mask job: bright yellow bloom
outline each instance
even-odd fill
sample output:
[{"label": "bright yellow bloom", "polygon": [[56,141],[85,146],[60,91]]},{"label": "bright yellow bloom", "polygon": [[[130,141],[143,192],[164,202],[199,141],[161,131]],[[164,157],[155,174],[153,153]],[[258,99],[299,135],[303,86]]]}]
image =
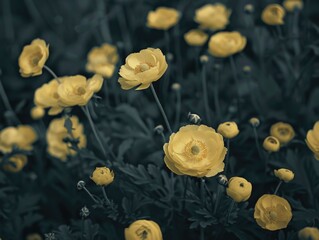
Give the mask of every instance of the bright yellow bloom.
[{"label": "bright yellow bloom", "polygon": [[279,122],[272,125],[270,131],[270,135],[277,138],[279,141],[281,145],[287,144],[289,142],[294,138],[295,134],[295,132],[292,126],[289,124],[281,122]]},{"label": "bright yellow bloom", "polygon": [[176,174],[181,175],[187,175],[197,177],[210,177],[215,175],[224,170],[224,160],[227,150],[224,146],[223,137],[212,128],[202,125],[199,126],[195,125],[186,125],[188,126],[181,127],[177,133],[173,133],[170,137],[169,143],[166,143],[163,148],[165,153],[165,157],[164,160],[167,167]]},{"label": "bright yellow bloom", "polygon": [[193,29],[184,34],[184,38],[188,45],[193,46],[201,46],[205,44],[208,38],[208,35],[204,32],[198,29]]},{"label": "bright yellow bloom", "polygon": [[313,152],[316,159],[319,160],[319,121],[317,121],[312,129],[307,132],[306,140],[305,140],[307,145],[312,152]]},{"label": "bright yellow bloom", "polygon": [[37,106],[36,106],[32,108],[30,112],[30,114],[32,118],[32,119],[37,120],[43,118],[45,114],[45,112],[44,108]]},{"label": "bright yellow bloom", "polygon": [[269,194],[265,194],[259,198],[255,206],[254,217],[258,225],[264,229],[268,230],[273,231],[286,228],[292,218],[292,214],[291,207],[288,201],[285,199],[276,195]]},{"label": "bright yellow bloom", "polygon": [[280,25],[284,24],[284,20],[285,12],[284,8],[281,5],[277,4],[270,4],[263,10],[262,15],[261,17],[263,22],[269,25]]},{"label": "bright yellow bloom", "polygon": [[301,0],[285,0],[283,3],[283,5],[287,11],[291,12],[295,10],[296,9],[301,10],[303,7],[303,1]]},{"label": "bright yellow bloom", "polygon": [[161,30],[167,30],[172,27],[176,25],[179,19],[179,13],[176,9],[172,8],[162,7],[158,7],[155,11],[151,11],[148,13],[147,20],[147,26],[150,28]]},{"label": "bright yellow bloom", "polygon": [[104,167],[96,167],[96,168],[93,172],[90,178],[94,181],[96,185],[102,186],[106,186],[113,182],[114,178],[114,172],[109,169],[110,168]]},{"label": "bright yellow bloom", "polygon": [[219,125],[217,131],[219,133],[224,137],[230,139],[235,137],[239,134],[239,130],[237,125],[236,122],[224,122]]},{"label": "bright yellow bloom", "polygon": [[27,77],[41,75],[42,73],[42,69],[45,63],[49,56],[49,49],[45,41],[40,39],[36,39],[32,41],[30,45],[26,45],[23,49],[21,54],[19,58],[19,61],[20,73],[22,77]]},{"label": "bright yellow bloom", "polygon": [[159,80],[166,71],[168,66],[165,57],[160,49],[148,48],[142,50],[139,52],[130,54],[126,59],[125,65],[122,65],[119,72],[120,76],[121,76],[118,81],[120,84],[122,89],[126,90],[140,86],[135,90],[140,90],[148,88],[152,82]]},{"label": "bright yellow bloom", "polygon": [[272,136],[269,136],[264,140],[263,145],[264,149],[268,151],[269,152],[275,152],[279,151],[280,147],[280,143],[278,139]]},{"label": "bright yellow bloom", "polygon": [[315,227],[306,227],[302,229],[298,232],[298,236],[299,240],[319,240],[319,229]]},{"label": "bright yellow bloom", "polygon": [[104,77],[109,78],[113,75],[115,68],[115,66],[118,61],[119,55],[118,57],[117,48],[114,46],[106,43],[99,47],[95,47],[89,52],[88,57],[88,62],[86,66],[86,71],[91,72],[102,75]]},{"label": "bright yellow bloom", "polygon": [[68,137],[71,138],[78,139],[79,143],[78,144],[78,148],[81,149],[86,147],[86,137],[84,134],[84,129],[83,125],[79,121],[79,119],[75,116],[71,116],[72,128],[72,136],[69,135],[66,128],[64,126],[65,118],[58,118],[51,121],[46,134],[46,138],[48,146],[47,152],[51,155],[63,161],[65,161],[68,155],[74,155],[77,153],[72,149],[70,149],[71,145],[70,143],[67,143],[63,140]]},{"label": "bright yellow bloom", "polygon": [[247,42],[246,37],[242,36],[239,32],[220,32],[215,34],[210,38],[209,45],[209,53],[215,57],[225,58],[242,51],[245,47]]},{"label": "bright yellow bloom", "polygon": [[3,166],[4,170],[11,172],[16,173],[22,170],[27,163],[27,156],[23,155],[15,155],[9,158],[9,163],[7,163]]},{"label": "bright yellow bloom", "polygon": [[33,144],[37,139],[37,135],[33,128],[27,125],[20,125],[16,127],[8,127],[4,129],[0,132],[0,151],[4,153],[8,153],[12,151],[15,145],[18,149],[29,151],[33,149],[32,143]]},{"label": "bright yellow bloom", "polygon": [[156,222],[149,220],[138,220],[134,222],[129,226],[129,227],[125,229],[125,240],[139,240],[143,239],[148,240],[161,240],[163,239],[160,227],[159,226]]},{"label": "bright yellow bloom", "polygon": [[229,18],[231,14],[231,10],[228,10],[223,4],[217,3],[215,4],[207,4],[196,10],[195,15],[195,19],[194,17],[195,22],[199,23],[201,28],[205,29],[216,30],[221,30],[225,28],[228,24],[229,22]]},{"label": "bright yellow bloom", "polygon": [[250,198],[252,190],[252,184],[245,179],[246,178],[238,177],[233,177],[229,180],[228,185],[227,189],[226,187],[226,192],[228,196],[232,198],[235,202],[241,202],[246,201]]},{"label": "bright yellow bloom", "polygon": [[274,172],[275,176],[279,178],[281,180],[285,182],[289,182],[294,179],[294,174],[291,170],[283,168],[276,170],[274,170]]},{"label": "bright yellow bloom", "polygon": [[32,234],[27,235],[26,240],[42,240],[42,239],[41,235],[36,233],[32,233]]},{"label": "bright yellow bloom", "polygon": [[84,76],[79,75],[60,78],[62,82],[58,86],[57,90],[58,96],[58,104],[63,107],[69,107],[78,105],[83,106],[89,102],[92,97],[94,93],[98,92],[101,88],[103,83],[103,76],[96,74],[91,78],[87,80]]}]

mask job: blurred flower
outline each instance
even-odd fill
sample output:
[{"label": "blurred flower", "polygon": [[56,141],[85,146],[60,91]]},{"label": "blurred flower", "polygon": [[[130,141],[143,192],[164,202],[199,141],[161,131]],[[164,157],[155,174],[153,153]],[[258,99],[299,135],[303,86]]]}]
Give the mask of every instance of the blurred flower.
[{"label": "blurred flower", "polygon": [[283,168],[276,170],[274,170],[274,172],[275,176],[281,180],[287,183],[288,182],[289,182],[294,179],[294,174],[291,170]]},{"label": "blurred flower", "polygon": [[200,62],[203,63],[203,64],[208,62],[209,61],[209,57],[206,55],[201,55],[200,58]]},{"label": "blurred flower", "polygon": [[53,233],[46,233],[45,235],[44,233],[45,239],[46,240],[56,240],[55,234]]},{"label": "blurred flower", "polygon": [[251,66],[247,65],[246,64],[243,68],[243,72],[247,73],[251,72]]},{"label": "blurred flower", "polygon": [[315,227],[306,227],[302,229],[298,232],[298,236],[299,240],[319,240],[319,229]]},{"label": "blurred flower", "polygon": [[303,1],[301,0],[285,0],[283,3],[283,5],[287,11],[292,12],[296,9],[301,10],[303,7]]},{"label": "blurred flower", "polygon": [[81,190],[85,187],[86,183],[82,180],[81,180],[79,181],[78,181],[77,185],[77,189],[80,190]]},{"label": "blurred flower", "polygon": [[147,27],[160,30],[167,30],[172,27],[176,25],[179,19],[179,13],[176,9],[172,8],[162,7],[158,7],[155,11],[151,11],[148,13],[147,20]]},{"label": "blurred flower", "polygon": [[246,4],[244,7],[245,12],[248,13],[253,13],[254,11],[254,6],[251,4]]},{"label": "blurred flower", "polygon": [[266,7],[263,11],[261,17],[263,22],[269,25],[280,25],[284,24],[284,20],[285,12],[284,8],[278,4],[271,4],[267,6]]},{"label": "blurred flower", "polygon": [[220,174],[219,176],[218,174],[217,181],[220,185],[221,185],[225,187],[228,185],[228,180],[226,175]]},{"label": "blurred flower", "polygon": [[45,63],[49,56],[49,49],[44,40],[40,39],[36,39],[32,41],[30,45],[26,45],[23,49],[22,52],[19,57],[19,61],[20,73],[22,77],[27,77],[41,75],[42,73],[42,68],[44,67]]},{"label": "blurred flower", "polygon": [[115,66],[118,61],[119,57],[117,52],[117,48],[114,46],[106,43],[99,47],[94,47],[88,54],[88,62],[86,66],[86,71],[91,72],[102,75],[104,77],[109,78],[113,75],[115,68]]},{"label": "blurred flower", "polygon": [[181,85],[178,83],[173,83],[171,87],[173,89],[171,90],[178,91],[181,89]]},{"label": "blurred flower", "polygon": [[216,4],[207,4],[196,10],[195,15],[194,21],[201,25],[199,26],[204,29],[216,30],[220,30],[224,29],[229,22],[229,18],[231,14],[231,10],[227,9],[224,5],[219,3],[214,3]]},{"label": "blurred flower", "polygon": [[295,132],[292,126],[289,124],[281,122],[279,122],[272,125],[270,131],[270,135],[277,138],[279,141],[281,145],[286,144],[291,141],[294,137],[295,136]]},{"label": "blurred flower", "polygon": [[87,143],[83,125],[79,121],[79,120],[76,116],[72,116],[70,119],[72,123],[72,135],[71,137],[64,125],[65,123],[65,118],[59,118],[53,119],[50,123],[46,134],[46,138],[48,146],[47,150],[49,154],[63,161],[65,161],[68,155],[75,155],[76,151],[71,148],[71,142],[65,142],[64,139],[68,138],[77,139],[78,143],[77,147],[80,149],[85,148]]},{"label": "blurred flower", "polygon": [[317,121],[312,129],[307,132],[306,140],[305,140],[307,145],[312,152],[313,152],[316,159],[319,160],[319,121]]},{"label": "blurred flower", "polygon": [[246,37],[242,36],[239,32],[220,32],[215,34],[210,38],[210,40],[208,45],[209,47],[209,51],[214,57],[218,57],[222,58],[231,56],[232,55],[242,51],[245,48],[246,44]]},{"label": "blurred flower", "polygon": [[12,151],[14,147],[16,147],[21,150],[31,151],[33,148],[32,144],[37,140],[37,135],[33,128],[31,126],[25,125],[20,125],[16,127],[8,127],[0,131],[0,151],[4,153],[8,153]]},{"label": "blurred flower", "polygon": [[154,240],[161,240],[163,239],[160,227],[159,226],[156,222],[149,220],[138,220],[134,222],[127,228],[125,228],[125,240],[137,240],[141,239]]},{"label": "blurred flower", "polygon": [[224,137],[230,139],[235,137],[239,134],[239,130],[237,125],[236,122],[225,122],[218,125],[217,132],[221,134]]},{"label": "blurred flower", "polygon": [[199,126],[195,125],[186,125],[188,126],[181,127],[177,133],[173,133],[170,137],[169,143],[166,143],[163,148],[165,153],[165,157],[164,160],[167,167],[176,174],[181,175],[187,175],[197,177],[210,177],[215,175],[224,170],[224,160],[227,150],[224,146],[223,137],[212,128],[202,125]]},{"label": "blurred flower", "polygon": [[195,124],[199,124],[201,121],[201,119],[199,115],[189,112],[188,114],[188,118],[189,122]]},{"label": "blurred flower", "polygon": [[40,234],[36,233],[31,233],[33,234],[29,234],[26,236],[26,240],[42,240],[42,238]]},{"label": "blurred flower", "polygon": [[84,218],[88,217],[90,214],[90,213],[89,209],[85,206],[81,208],[80,212],[80,216]]},{"label": "blurred flower", "polygon": [[27,163],[27,156],[18,154],[13,156],[8,159],[9,161],[8,163],[4,164],[3,169],[10,172],[16,173],[22,170]]},{"label": "blurred flower", "polygon": [[264,149],[270,152],[275,152],[279,151],[280,147],[280,143],[278,139],[272,136],[269,136],[264,140],[263,145]]},{"label": "blurred flower", "polygon": [[247,201],[251,195],[252,189],[252,184],[245,179],[246,178],[238,177],[233,177],[229,180],[228,185],[227,189],[226,187],[226,192],[228,196],[232,198],[235,202],[240,202]]},{"label": "blurred flower", "polygon": [[276,195],[269,194],[265,194],[259,198],[255,206],[254,217],[258,225],[264,229],[268,230],[273,231],[286,228],[292,218],[292,214],[291,207],[288,201],[285,199]]},{"label": "blurred flower", "polygon": [[32,118],[32,119],[37,120],[43,118],[45,114],[45,112],[44,108],[37,106],[36,106],[32,108],[30,114]]},{"label": "blurred flower", "polygon": [[157,134],[159,134],[163,133],[164,129],[163,125],[159,125],[155,127],[154,130]]},{"label": "blurred flower", "polygon": [[94,181],[96,185],[102,186],[106,186],[113,182],[114,178],[114,172],[109,169],[110,168],[104,167],[96,167],[96,168],[93,172],[90,178]]},{"label": "blurred flower", "polygon": [[96,73],[93,77],[87,80],[84,76],[78,75],[66,77],[61,78],[61,82],[58,86],[57,91],[59,97],[58,104],[63,107],[69,107],[77,105],[82,106],[86,105],[92,97],[94,93],[100,91],[104,81],[102,76]]},{"label": "blurred flower", "polygon": [[119,73],[121,77],[120,77],[118,81],[120,84],[122,89],[126,90],[140,86],[135,90],[142,90],[148,88],[152,82],[159,80],[165,72],[168,66],[165,57],[160,49],[148,48],[142,50],[139,52],[130,54],[126,59],[125,65],[122,65]]},{"label": "blurred flower", "polygon": [[191,46],[201,46],[205,44],[207,42],[208,36],[206,33],[198,29],[193,29],[184,34],[184,38],[187,44]]},{"label": "blurred flower", "polygon": [[258,127],[260,124],[260,120],[258,118],[254,117],[252,118],[250,118],[249,123],[254,127]]}]

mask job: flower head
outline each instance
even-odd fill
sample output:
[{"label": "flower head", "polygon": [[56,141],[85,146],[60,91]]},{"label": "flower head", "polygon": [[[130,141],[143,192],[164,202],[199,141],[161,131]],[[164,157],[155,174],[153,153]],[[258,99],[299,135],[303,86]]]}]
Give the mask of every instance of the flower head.
[{"label": "flower head", "polygon": [[285,0],[283,3],[283,5],[287,11],[292,12],[296,9],[301,10],[303,7],[303,1],[301,0]]},{"label": "flower head", "polygon": [[224,137],[230,139],[235,137],[239,134],[239,130],[237,125],[236,122],[226,122],[222,123],[218,126],[217,131],[219,133]]},{"label": "flower head", "polygon": [[258,118],[254,117],[252,118],[250,118],[249,123],[254,127],[258,127],[260,124],[260,120]]},{"label": "flower head", "polygon": [[264,229],[268,230],[273,231],[286,228],[292,218],[292,214],[291,207],[288,201],[285,199],[276,195],[266,194],[259,198],[255,206],[254,217],[258,225]]},{"label": "flower head", "polygon": [[32,118],[32,119],[37,120],[43,118],[45,114],[45,112],[44,108],[37,106],[36,106],[32,108],[30,112],[30,114]]},{"label": "flower head", "polygon": [[103,186],[109,185],[109,184],[113,182],[114,178],[114,172],[109,169],[110,168],[104,167],[96,167],[96,168],[93,172],[90,178],[94,181],[96,185]]},{"label": "flower head", "polygon": [[272,136],[269,136],[264,140],[263,145],[264,149],[268,151],[269,152],[275,152],[279,151],[280,147],[280,143],[278,139],[277,138]]},{"label": "flower head", "polygon": [[229,180],[228,185],[227,189],[226,187],[226,192],[228,196],[232,198],[235,202],[240,202],[247,201],[251,195],[252,189],[252,184],[245,179],[241,177],[233,177]]},{"label": "flower head", "polygon": [[142,239],[153,240],[161,240],[163,239],[160,227],[159,226],[156,222],[149,220],[138,220],[134,222],[129,226],[129,227],[125,229],[125,240],[138,240]]},{"label": "flower head", "polygon": [[20,73],[22,77],[28,77],[40,75],[42,74],[42,67],[43,69],[45,63],[49,56],[49,49],[44,40],[40,39],[36,39],[32,41],[30,45],[26,45],[23,49],[22,52],[19,57],[19,61]]},{"label": "flower head", "polygon": [[36,233],[31,233],[33,234],[28,234],[26,238],[26,240],[42,240],[42,238],[40,234]]},{"label": "flower head", "polygon": [[208,36],[206,33],[198,29],[193,29],[184,34],[184,38],[187,44],[191,46],[201,46],[205,44],[207,42]]},{"label": "flower head", "polygon": [[270,135],[276,137],[279,141],[281,145],[286,144],[291,141],[294,137],[295,136],[295,132],[293,128],[290,124],[281,122],[279,122],[272,125],[270,131]]},{"label": "flower head", "polygon": [[164,145],[165,158],[164,159],[166,165],[173,173],[180,175],[187,175],[197,177],[209,177],[214,176],[220,172],[222,172],[224,168],[224,160],[227,150],[224,146],[223,137],[212,128],[202,125],[199,126],[195,125],[186,125],[188,126],[181,127],[178,132],[171,135],[169,142]]},{"label": "flower head", "polygon": [[298,236],[299,240],[319,240],[319,229],[315,227],[306,227],[302,229],[298,232]]},{"label": "flower head", "polygon": [[14,173],[20,172],[24,167],[27,163],[27,156],[19,154],[17,155],[15,155],[9,158],[9,162],[3,165],[4,170]]},{"label": "flower head", "polygon": [[280,25],[284,24],[284,20],[285,12],[284,8],[281,5],[277,4],[271,4],[267,6],[266,7],[263,11],[261,17],[263,22],[269,25]]},{"label": "flower head", "polygon": [[290,170],[289,169],[281,168],[282,169],[274,170],[274,172],[275,176],[281,180],[287,183],[288,182],[292,181],[294,177],[294,173]]},{"label": "flower head", "polygon": [[316,159],[319,160],[319,121],[317,121],[312,129],[307,132],[306,140],[305,140],[307,145],[312,152],[313,152]]},{"label": "flower head", "polygon": [[179,19],[179,13],[176,9],[172,8],[162,7],[158,7],[155,11],[151,11],[148,13],[147,20],[147,27],[160,30],[167,30],[172,27],[176,25]]}]

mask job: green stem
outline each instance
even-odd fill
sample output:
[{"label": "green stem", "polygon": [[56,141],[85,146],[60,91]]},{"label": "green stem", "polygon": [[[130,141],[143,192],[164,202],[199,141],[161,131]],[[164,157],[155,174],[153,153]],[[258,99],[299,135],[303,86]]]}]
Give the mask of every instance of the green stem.
[{"label": "green stem", "polygon": [[208,101],[207,84],[206,69],[206,65],[207,64],[203,63],[202,68],[202,86],[203,94],[204,106],[205,110],[206,120],[209,126],[210,123],[211,125],[211,120]]},{"label": "green stem", "polygon": [[100,27],[102,36],[104,41],[110,43],[112,42],[112,38],[110,32],[108,20],[108,16],[104,13],[106,12],[105,6],[105,2],[107,1],[101,0],[97,0],[97,14],[99,15],[100,19],[101,22],[99,23],[101,24]]},{"label": "green stem", "polygon": [[170,52],[170,38],[168,30],[165,30],[164,33],[165,42],[166,54]]},{"label": "green stem", "polygon": [[221,190],[222,186],[219,184],[218,184],[216,196],[216,199],[213,214],[214,212],[214,216],[217,212],[217,210],[219,205],[221,194]]},{"label": "green stem", "polygon": [[227,151],[225,161],[225,168],[224,170],[226,176],[228,168],[229,163],[230,149],[230,140],[231,139],[227,138],[226,143]]},{"label": "green stem", "polygon": [[103,195],[107,203],[110,204],[110,201],[108,197],[107,196],[105,189],[106,188],[102,186],[101,188],[102,190]]},{"label": "green stem", "polygon": [[175,128],[178,128],[180,121],[181,104],[181,90],[177,90],[176,93],[176,105],[175,120]]},{"label": "green stem", "polygon": [[214,90],[214,99],[216,114],[218,120],[219,120],[221,115],[220,111],[219,94],[219,70],[217,69],[215,69],[215,86],[213,92]]},{"label": "green stem", "polygon": [[278,184],[274,192],[274,196],[275,195],[277,194],[279,189],[283,182],[282,179]]},{"label": "green stem", "polygon": [[95,203],[98,204],[99,202],[90,192],[86,187],[83,187],[83,188]]},{"label": "green stem", "polygon": [[229,218],[236,203],[234,200],[232,200],[228,211],[227,218],[227,223],[229,219]]},{"label": "green stem", "polygon": [[189,179],[188,181],[189,176],[188,178],[188,176],[184,176],[186,177],[184,189],[183,196],[182,202],[183,200],[182,207],[182,212],[185,208],[186,202],[186,196],[188,184]]},{"label": "green stem", "polygon": [[43,68],[47,70],[53,77],[55,79],[59,82],[57,83],[61,83],[60,79],[59,79],[52,69],[50,68],[46,65],[44,65]]},{"label": "green stem", "polygon": [[[201,178],[200,190],[201,198],[203,205],[205,206],[206,201],[205,200],[205,179],[203,178]],[[205,232],[203,231],[206,230],[202,227],[200,227],[200,240],[204,240],[205,236]]]},{"label": "green stem", "polygon": [[239,88],[240,86],[238,78],[237,70],[236,65],[234,59],[234,57],[232,56],[230,56],[230,60],[233,76],[235,80],[237,97],[237,105],[239,117],[241,120],[241,116],[240,101],[240,97]]},{"label": "green stem", "polygon": [[255,126],[253,126],[254,136],[255,140],[255,144],[257,148],[258,154],[261,160],[262,160],[263,156],[262,158],[262,154],[258,140],[258,135],[257,130]]}]

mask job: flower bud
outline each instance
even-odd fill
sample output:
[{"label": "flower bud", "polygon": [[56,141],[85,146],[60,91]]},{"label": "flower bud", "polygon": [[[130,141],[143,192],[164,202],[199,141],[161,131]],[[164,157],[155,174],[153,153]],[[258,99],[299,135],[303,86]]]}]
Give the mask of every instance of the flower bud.
[{"label": "flower bud", "polygon": [[161,240],[163,239],[162,234],[160,227],[156,222],[149,220],[138,220],[132,223],[131,223],[129,227],[125,229],[124,236],[125,234],[125,240],[135,240],[140,239]]},{"label": "flower bud", "polygon": [[102,186],[106,186],[113,182],[114,178],[114,172],[109,169],[110,168],[104,167],[96,167],[96,168],[93,172],[90,178],[94,181],[96,185]]},{"label": "flower bud", "polygon": [[42,238],[40,234],[36,233],[31,233],[30,235],[29,233],[26,237],[26,240],[42,240]]},{"label": "flower bud", "polygon": [[275,152],[279,151],[280,147],[280,143],[278,139],[272,136],[269,136],[264,140],[263,145],[264,149],[270,152]]},{"label": "flower bud", "polygon": [[85,206],[81,208],[80,212],[80,216],[83,218],[85,218],[89,216],[90,214],[90,213],[89,209]]},{"label": "flower bud", "polygon": [[45,111],[42,107],[36,106],[32,108],[30,114],[32,118],[32,119],[37,120],[43,118],[44,114],[45,116]]},{"label": "flower bud", "polygon": [[237,124],[234,122],[226,122],[219,125],[217,131],[219,133],[224,137],[230,139],[235,137],[239,134],[239,130]]},{"label": "flower bud", "polygon": [[203,63],[203,64],[208,62],[209,61],[209,57],[206,55],[201,55],[200,58],[200,62]]},{"label": "flower bud", "polygon": [[258,127],[260,124],[260,120],[258,118],[254,117],[252,118],[250,118],[249,123],[254,127]]},{"label": "flower bud", "polygon": [[188,119],[191,123],[195,124],[199,124],[201,121],[201,119],[199,115],[191,113],[190,111],[188,114]]},{"label": "flower bud", "polygon": [[171,87],[173,89],[171,90],[178,91],[181,89],[181,85],[178,83],[173,83]]},{"label": "flower bud", "polygon": [[227,175],[220,174],[219,176],[218,174],[217,181],[220,185],[221,185],[225,187],[228,185],[228,180],[226,176]]},{"label": "flower bud", "polygon": [[46,240],[54,240],[58,239],[56,238],[54,233],[46,233],[45,235],[44,233],[45,239]]},{"label": "flower bud", "polygon": [[306,227],[302,229],[298,232],[298,236],[299,240],[318,240],[319,238],[319,229],[315,227]]},{"label": "flower bud", "polygon": [[171,53],[167,53],[166,55],[167,61],[171,62],[172,60],[173,62],[174,57],[175,56]]},{"label": "flower bud", "polygon": [[163,133],[164,129],[163,125],[159,125],[154,128],[154,133],[155,131],[158,135],[159,134]]},{"label": "flower bud", "polygon": [[243,67],[243,72],[247,73],[251,72],[251,66],[247,65]]},{"label": "flower bud", "polygon": [[240,202],[247,201],[251,195],[252,189],[252,184],[245,179],[241,177],[232,177],[229,181],[227,189],[226,187],[226,192],[228,196],[232,198],[235,202]]},{"label": "flower bud", "polygon": [[294,173],[290,170],[289,169],[281,168],[282,169],[274,170],[274,172],[275,176],[281,180],[287,183],[288,182],[292,181],[294,177]]},{"label": "flower bud", "polygon": [[254,12],[254,6],[251,4],[246,4],[244,8],[245,12],[248,13],[249,13],[249,14]]},{"label": "flower bud", "polygon": [[85,187],[86,183],[82,180],[81,180],[79,181],[78,181],[77,185],[77,189],[80,190],[81,190]]},{"label": "flower bud", "polygon": [[287,144],[289,142],[295,137],[295,132],[293,128],[290,124],[281,122],[279,122],[272,125],[270,131],[270,135],[276,137],[279,141],[281,145]]}]

